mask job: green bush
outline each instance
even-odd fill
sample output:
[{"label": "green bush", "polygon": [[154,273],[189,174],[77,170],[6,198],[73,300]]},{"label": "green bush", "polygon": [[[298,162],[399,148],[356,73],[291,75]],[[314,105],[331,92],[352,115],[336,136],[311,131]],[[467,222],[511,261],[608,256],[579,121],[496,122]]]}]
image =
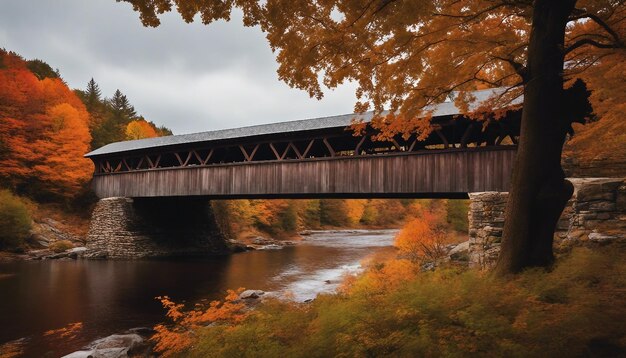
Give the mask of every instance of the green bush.
[{"label": "green bush", "polygon": [[341,199],[320,199],[320,221],[321,225],[324,225],[338,227],[344,227],[349,225],[349,219],[347,213],[347,209],[345,200]]},{"label": "green bush", "polygon": [[446,219],[451,228],[458,232],[467,233],[468,231],[468,222],[469,200],[463,200],[457,199],[455,200],[447,200],[446,213]]},{"label": "green bush", "polygon": [[74,247],[74,245],[68,240],[58,240],[60,241],[56,241],[49,245],[49,249],[54,252],[56,253],[60,253],[65,251]]},{"label": "green bush", "polygon": [[28,238],[31,227],[31,219],[28,208],[22,200],[7,190],[0,190],[0,249],[18,249],[23,246],[24,240]]}]

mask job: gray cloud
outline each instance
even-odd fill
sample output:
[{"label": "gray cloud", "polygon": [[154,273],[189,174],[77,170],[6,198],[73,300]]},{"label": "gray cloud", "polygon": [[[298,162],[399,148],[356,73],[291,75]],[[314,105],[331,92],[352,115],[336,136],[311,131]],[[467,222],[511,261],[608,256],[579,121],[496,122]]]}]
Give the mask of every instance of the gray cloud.
[{"label": "gray cloud", "polygon": [[322,101],[309,98],[305,92],[291,88],[277,79],[275,58],[259,28],[243,28],[240,14],[235,13],[231,22],[219,22],[206,27],[200,23],[185,24],[177,13],[164,15],[160,28],[146,28],[141,25],[137,15],[127,3],[118,3],[113,0],[83,0],[47,1],[21,0],[3,3],[3,9],[0,13],[0,46],[18,53],[28,59],[39,58],[58,69],[71,88],[83,88],[91,77],[95,78],[106,95],[110,95],[118,88],[127,95],[138,111],[148,119],[172,128],[176,134],[345,113],[351,112],[354,104],[354,85],[346,85],[328,93]]}]

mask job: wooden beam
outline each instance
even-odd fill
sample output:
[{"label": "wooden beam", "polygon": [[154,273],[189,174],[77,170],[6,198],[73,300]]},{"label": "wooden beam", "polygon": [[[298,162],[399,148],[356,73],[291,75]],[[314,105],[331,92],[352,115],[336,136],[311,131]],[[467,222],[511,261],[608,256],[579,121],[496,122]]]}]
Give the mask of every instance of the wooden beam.
[{"label": "wooden beam", "polygon": [[183,166],[187,166],[192,156],[192,152],[190,152],[192,151],[188,152],[186,159],[183,165]]},{"label": "wooden beam", "polygon": [[461,143],[460,144],[461,148],[466,148],[467,146],[467,142],[472,131],[474,126],[474,123],[470,123],[470,124],[466,129],[461,139]]},{"label": "wooden beam", "polygon": [[140,169],[142,164],[143,164],[144,158],[145,157],[141,157],[136,167],[137,171],[138,170]]},{"label": "wooden beam", "polygon": [[364,143],[366,139],[367,135],[363,135],[361,139],[358,143],[356,147],[355,148],[355,155],[360,155],[360,151],[361,147]]},{"label": "wooden beam", "polygon": [[250,155],[250,161],[252,161],[260,145],[258,144],[256,144],[251,154]]},{"label": "wooden beam", "polygon": [[149,155],[144,156],[147,158],[148,162],[150,168],[154,168],[155,166]]},{"label": "wooden beam", "polygon": [[313,143],[314,143],[315,139],[311,139],[308,145],[303,153],[303,157],[306,157],[308,153],[312,147]]},{"label": "wooden beam", "polygon": [[214,150],[215,149],[211,148],[208,153],[206,158],[205,159],[201,161],[202,165],[206,165],[212,156],[214,152]]},{"label": "wooden beam", "polygon": [[271,149],[275,155],[277,160],[281,160],[283,159],[279,154],[275,147],[274,147],[273,143],[268,143]]},{"label": "wooden beam", "polygon": [[303,159],[303,157],[300,152],[291,140],[288,145],[288,147],[291,147],[294,151],[298,158],[299,159]]},{"label": "wooden beam", "polygon": [[131,171],[132,170],[130,166],[128,164],[125,158],[123,158],[122,161],[125,166],[126,166],[127,170],[127,171]]},{"label": "wooden beam", "polygon": [[156,159],[154,163],[154,164],[153,168],[157,168],[159,163],[161,159],[161,155],[159,154]]},{"label": "wooden beam", "polygon": [[238,145],[239,148],[242,153],[243,154],[246,161],[250,161],[250,158],[245,149],[242,145]]},{"label": "wooden beam", "polygon": [[238,146],[243,154],[247,162],[248,161],[252,161],[254,156],[258,149],[259,145],[260,144],[256,144],[256,145],[252,151],[251,155],[250,153],[249,155],[242,144]]},{"label": "wooden beam", "polygon": [[330,144],[326,137],[325,138],[324,136],[323,141],[329,151],[331,155],[331,157],[333,157],[335,156],[335,152],[331,145]]},{"label": "wooden beam", "polygon": [[448,141],[439,128],[437,128],[434,130],[439,137],[443,142],[445,150],[449,148],[449,143]]},{"label": "wooden beam", "polygon": [[174,154],[178,161],[180,166],[183,166],[183,161],[177,152],[174,152]]},{"label": "wooden beam", "polygon": [[191,151],[199,163],[202,164],[202,159],[199,154],[198,154],[196,150],[193,150]]},{"label": "wooden beam", "polygon": [[392,138],[391,141],[398,151],[402,151],[401,147],[395,139],[396,138]]}]

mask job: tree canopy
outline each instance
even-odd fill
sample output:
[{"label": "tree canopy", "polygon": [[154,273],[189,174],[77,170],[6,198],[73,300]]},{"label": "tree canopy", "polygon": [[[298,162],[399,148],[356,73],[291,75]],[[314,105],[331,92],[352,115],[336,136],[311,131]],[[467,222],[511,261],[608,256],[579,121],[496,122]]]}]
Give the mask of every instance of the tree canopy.
[{"label": "tree canopy", "polygon": [[[575,122],[583,123],[593,118],[587,99],[591,93],[584,80],[593,85],[591,99],[596,112],[608,117],[623,113],[623,97],[613,101],[614,93],[624,93],[626,88],[623,74],[626,51],[624,42],[626,5],[620,0],[439,0],[420,1],[400,0],[224,0],[117,0],[131,3],[146,26],[159,26],[159,15],[176,8],[186,22],[194,21],[197,16],[205,25],[218,20],[229,20],[234,8],[241,9],[245,26],[259,26],[265,33],[279,65],[278,77],[291,86],[307,91],[311,97],[322,98],[324,87],[333,88],[349,80],[357,84],[355,112],[375,110],[372,127],[379,129],[378,139],[416,134],[422,140],[431,132],[429,106],[452,97],[465,116],[480,120],[497,120],[513,107],[514,100],[523,95],[522,121],[515,165],[508,197],[501,255],[496,270],[499,274],[517,272],[529,266],[550,266],[554,260],[552,247],[554,230],[560,215],[573,192],[573,185],[566,180],[561,164],[563,145]],[[505,87],[505,91],[473,108],[471,90],[485,87]]]},{"label": "tree canopy", "polygon": [[101,90],[93,78],[88,83],[86,91],[70,90],[57,71],[53,71],[51,66],[40,60],[25,60],[17,54],[0,49],[0,186],[9,188],[14,192],[45,200],[68,199],[84,193],[93,169],[90,161],[82,156],[92,148],[116,141],[153,137],[172,134],[168,128],[160,127],[138,115],[126,96],[118,90],[110,100],[102,98]]},{"label": "tree canopy", "polygon": [[89,115],[80,99],[57,77],[41,76],[36,73],[42,68],[50,68],[47,64],[38,62],[35,73],[27,62],[15,54],[0,50],[0,57],[5,66],[0,72],[0,184],[13,188],[18,192],[39,196],[62,196],[77,192],[88,180],[92,170],[89,160],[82,157],[88,151],[91,138],[89,130]]},{"label": "tree canopy", "polygon": [[[468,90],[487,87],[511,87],[505,95],[494,99],[481,109],[501,108],[522,94],[521,87],[528,79],[526,66],[533,9],[533,0],[435,0],[429,1],[357,0],[305,1],[277,0],[270,1],[242,0],[217,1],[207,0],[173,1],[122,0],[132,4],[146,26],[160,25],[159,15],[175,8],[187,23],[198,19],[207,24],[219,20],[229,20],[234,7],[243,10],[245,26],[260,26],[277,55],[279,78],[293,87],[305,90],[313,97],[323,97],[323,87],[333,88],[346,81],[358,83],[356,111],[361,112],[372,108],[381,113],[385,108],[396,114],[375,122],[388,135],[429,130],[427,106],[442,101],[453,91],[463,91],[456,101],[467,111]],[[605,82],[590,80],[616,65],[624,66],[624,3],[617,0],[579,0],[569,16],[566,35],[566,79],[584,78],[594,83],[594,91],[626,92],[623,78]],[[612,111],[599,93],[593,98],[596,112]]]}]

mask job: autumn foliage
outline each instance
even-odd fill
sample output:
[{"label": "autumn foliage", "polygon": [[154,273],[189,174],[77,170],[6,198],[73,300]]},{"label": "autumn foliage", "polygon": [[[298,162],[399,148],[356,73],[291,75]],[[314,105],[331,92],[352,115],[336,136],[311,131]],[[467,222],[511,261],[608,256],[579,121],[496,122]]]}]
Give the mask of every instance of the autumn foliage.
[{"label": "autumn foliage", "polygon": [[167,311],[166,315],[171,321],[171,325],[161,324],[154,327],[156,332],[151,339],[156,343],[154,350],[164,356],[169,356],[173,354],[182,352],[189,348],[196,340],[195,330],[212,323],[233,324],[240,323],[247,315],[245,304],[238,300],[239,293],[243,292],[243,287],[235,291],[229,290],[223,301],[212,301],[207,307],[203,307],[202,304],[197,304],[193,310],[185,310],[184,304],[178,304],[173,301],[167,296],[156,297]]},{"label": "autumn foliage", "polygon": [[125,128],[126,139],[130,140],[134,140],[147,138],[151,138],[159,136],[154,127],[150,125],[147,121],[140,119],[134,120],[127,124],[126,129]]},{"label": "autumn foliage", "polygon": [[[269,300],[243,315],[237,310],[210,316],[224,318],[188,331],[180,341],[167,333],[168,345],[162,345],[162,353],[191,357],[374,357],[387,356],[410,357],[472,357],[477,356],[520,357],[622,356],[626,350],[626,283],[623,273],[626,268],[626,259],[623,251],[605,247],[594,250],[578,248],[566,256],[550,271],[538,269],[526,271],[513,279],[505,281],[480,272],[454,269],[440,269],[433,272],[421,272],[418,266],[407,260],[393,260],[371,265],[364,274],[347,282],[339,294],[318,296],[311,304]],[[179,320],[187,316],[176,313]],[[179,313],[182,308],[178,305],[174,311]]]},{"label": "autumn foliage", "polygon": [[[295,235],[299,230],[312,230],[324,228],[385,228],[396,227],[419,214],[426,207],[430,208],[432,203],[427,200],[404,199],[321,199],[304,200],[279,199],[265,200],[257,199],[255,200],[213,200],[212,205],[216,219],[223,233],[229,238],[240,238],[247,235],[267,234],[276,237],[286,237]],[[460,218],[454,216],[455,228],[459,226],[461,231],[465,231],[467,219],[467,205],[447,205],[448,201],[439,201],[440,207],[438,212],[432,215],[439,215],[443,218],[452,213],[451,208],[460,209],[463,213]]]},{"label": "autumn foliage", "polygon": [[443,228],[434,224],[435,220],[432,214],[426,213],[420,217],[413,219],[407,223],[396,237],[395,245],[406,257],[415,262],[424,261],[435,261],[444,257],[447,252],[446,248],[447,234]]},{"label": "autumn foliage", "polygon": [[91,138],[89,130],[89,116],[82,102],[67,86],[60,78],[39,78],[27,68],[27,63],[17,55],[1,50],[0,55],[0,131],[0,180],[3,184],[21,192],[39,196],[49,195],[56,196],[69,196],[79,190],[89,178],[93,168],[91,162],[82,156],[88,151]]}]

